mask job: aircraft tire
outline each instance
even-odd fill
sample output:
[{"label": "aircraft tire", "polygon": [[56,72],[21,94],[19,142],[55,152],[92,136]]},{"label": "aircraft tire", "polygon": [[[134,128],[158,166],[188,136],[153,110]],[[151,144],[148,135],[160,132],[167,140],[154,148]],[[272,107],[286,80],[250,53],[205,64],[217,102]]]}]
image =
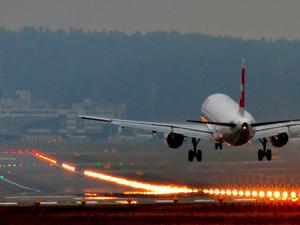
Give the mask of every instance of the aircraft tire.
[{"label": "aircraft tire", "polygon": [[269,148],[266,152],[266,157],[268,161],[271,161],[272,159],[272,152]]},{"label": "aircraft tire", "polygon": [[203,151],[199,150],[196,152],[196,155],[197,161],[200,161],[198,162],[202,161],[202,152]]},{"label": "aircraft tire", "polygon": [[195,156],[194,153],[194,151],[190,150],[188,152],[188,161],[191,162],[192,162]]},{"label": "aircraft tire", "polygon": [[264,157],[264,153],[262,149],[259,149],[258,152],[258,160],[261,161],[262,161]]}]

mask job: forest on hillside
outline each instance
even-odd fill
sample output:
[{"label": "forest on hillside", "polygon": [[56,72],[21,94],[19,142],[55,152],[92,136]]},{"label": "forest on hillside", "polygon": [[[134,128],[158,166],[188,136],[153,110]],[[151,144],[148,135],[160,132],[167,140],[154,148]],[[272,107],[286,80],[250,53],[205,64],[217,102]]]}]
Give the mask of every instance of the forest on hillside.
[{"label": "forest on hillside", "polygon": [[0,87],[4,96],[13,93],[17,90],[31,90],[34,98],[41,99],[54,103],[63,103],[78,102],[84,99],[91,99],[96,102],[127,103],[127,118],[160,120],[165,119],[173,120],[192,119],[199,116],[202,101],[210,94],[217,92],[224,92],[235,99],[239,97],[241,59],[246,58],[247,92],[247,107],[260,117],[276,112],[280,106],[287,109],[279,115],[293,115],[300,112],[300,41],[276,40],[245,40],[227,37],[216,37],[195,33],[163,32],[156,32],[127,34],[120,32],[85,32],[73,29],[68,31],[60,30],[54,31],[25,27],[19,31],[0,30]]}]

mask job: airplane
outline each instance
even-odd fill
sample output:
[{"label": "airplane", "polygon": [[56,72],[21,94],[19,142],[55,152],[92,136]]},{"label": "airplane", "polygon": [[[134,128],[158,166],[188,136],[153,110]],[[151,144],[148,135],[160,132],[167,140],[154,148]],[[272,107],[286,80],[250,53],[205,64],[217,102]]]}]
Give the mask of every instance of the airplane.
[{"label": "airplane", "polygon": [[188,151],[188,161],[192,162],[195,158],[199,161],[202,161],[202,151],[197,148],[200,140],[212,141],[215,145],[215,150],[223,148],[223,143],[232,146],[240,146],[257,140],[261,143],[262,147],[257,153],[258,160],[261,161],[266,157],[267,162],[272,160],[272,153],[271,149],[266,149],[269,142],[272,146],[280,148],[287,144],[289,140],[289,135],[300,132],[300,120],[287,120],[264,122],[255,122],[253,117],[245,108],[245,65],[243,60],[241,72],[241,87],[239,104],[227,95],[219,93],[213,94],[207,97],[202,105],[201,110],[201,120],[186,120],[186,123],[165,123],[115,119],[103,117],[80,115],[82,119],[104,122],[119,126],[121,128],[126,127],[151,131],[154,135],[158,132],[164,133],[168,147],[174,149],[179,148],[183,143],[186,138],[191,138],[193,149]]}]

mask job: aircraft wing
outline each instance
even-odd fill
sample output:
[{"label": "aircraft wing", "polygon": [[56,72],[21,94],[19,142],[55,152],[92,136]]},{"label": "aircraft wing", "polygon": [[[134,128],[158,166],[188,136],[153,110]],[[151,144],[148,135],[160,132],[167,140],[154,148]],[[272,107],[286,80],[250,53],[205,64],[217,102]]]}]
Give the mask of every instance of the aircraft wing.
[{"label": "aircraft wing", "polygon": [[256,132],[254,138],[254,139],[265,138],[273,136],[275,136],[281,133],[294,134],[299,134],[300,132],[300,121],[298,120],[294,120],[296,121],[287,121],[269,124],[263,125],[257,125],[256,128]]},{"label": "aircraft wing", "polygon": [[80,116],[82,119],[91,120],[109,123],[121,127],[127,127],[132,128],[153,131],[151,132],[169,133],[173,132],[176,133],[184,135],[182,136],[198,138],[207,140],[211,140],[213,139],[212,134],[213,136],[213,133],[206,125],[202,124],[188,124],[166,123],[148,122],[140,121],[126,120],[106,118],[104,117],[84,116]]}]

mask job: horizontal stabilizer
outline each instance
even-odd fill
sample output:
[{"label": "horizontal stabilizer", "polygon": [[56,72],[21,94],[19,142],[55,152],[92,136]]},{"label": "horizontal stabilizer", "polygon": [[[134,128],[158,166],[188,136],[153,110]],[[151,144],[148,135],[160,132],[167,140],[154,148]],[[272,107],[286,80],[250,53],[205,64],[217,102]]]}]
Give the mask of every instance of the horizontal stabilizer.
[{"label": "horizontal stabilizer", "polygon": [[[300,122],[300,119],[296,119],[294,120],[289,120],[273,121],[265,122],[253,123],[249,125],[252,127],[258,127],[262,126],[278,124],[287,123]],[[208,122],[197,120],[186,120],[186,122],[189,122],[203,124],[209,124],[221,126],[229,127],[233,128],[237,126],[237,124],[233,123],[220,122],[216,122],[206,121]]]},{"label": "horizontal stabilizer", "polygon": [[108,118],[100,117],[85,116],[80,115],[79,117],[83,118],[81,119],[91,120],[105,122],[112,122],[112,120]]},{"label": "horizontal stabilizer", "polygon": [[256,127],[261,126],[270,125],[283,123],[298,122],[300,121],[299,119],[294,119],[296,120],[287,120],[277,121],[263,122],[255,123],[251,124],[252,127]]},{"label": "horizontal stabilizer", "polygon": [[231,127],[233,128],[237,126],[235,123],[231,123],[217,122],[206,122],[198,120],[186,120],[186,122],[196,123],[205,124],[209,124],[216,125],[220,126]]}]

